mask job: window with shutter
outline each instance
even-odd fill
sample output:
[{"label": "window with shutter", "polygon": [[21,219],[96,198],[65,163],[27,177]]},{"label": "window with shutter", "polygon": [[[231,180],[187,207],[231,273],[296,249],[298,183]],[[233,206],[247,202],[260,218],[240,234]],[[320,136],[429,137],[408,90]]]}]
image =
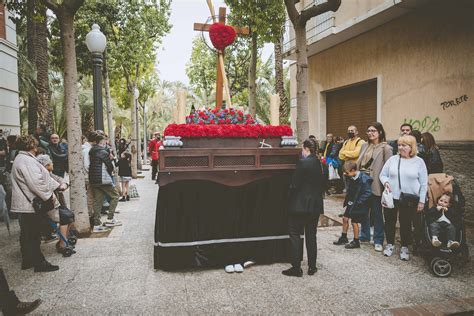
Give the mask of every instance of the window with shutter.
[{"label": "window with shutter", "polygon": [[345,137],[347,133],[347,126],[354,125],[358,128],[360,137],[365,138],[365,130],[369,122],[376,121],[377,115],[377,82],[376,80],[353,86],[332,91],[326,93],[326,132]]}]

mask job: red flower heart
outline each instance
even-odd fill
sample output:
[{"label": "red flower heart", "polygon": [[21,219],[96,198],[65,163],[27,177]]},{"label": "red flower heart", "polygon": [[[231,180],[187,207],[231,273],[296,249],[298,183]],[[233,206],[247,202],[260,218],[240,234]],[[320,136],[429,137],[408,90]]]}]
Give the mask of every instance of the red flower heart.
[{"label": "red flower heart", "polygon": [[213,45],[216,49],[221,50],[230,45],[234,42],[236,35],[234,28],[228,25],[221,23],[215,23],[210,26],[209,31],[210,38]]}]

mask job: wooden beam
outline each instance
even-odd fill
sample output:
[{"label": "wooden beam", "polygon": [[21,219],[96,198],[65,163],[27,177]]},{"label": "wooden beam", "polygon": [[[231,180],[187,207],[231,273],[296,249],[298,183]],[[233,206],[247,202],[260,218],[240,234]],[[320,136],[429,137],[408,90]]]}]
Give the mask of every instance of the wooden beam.
[{"label": "wooden beam", "polygon": [[[194,30],[197,31],[207,31],[208,33],[210,26],[213,24],[194,23]],[[242,27],[238,27],[232,26],[236,32],[237,34],[248,35],[250,34],[250,30],[248,28]]]}]

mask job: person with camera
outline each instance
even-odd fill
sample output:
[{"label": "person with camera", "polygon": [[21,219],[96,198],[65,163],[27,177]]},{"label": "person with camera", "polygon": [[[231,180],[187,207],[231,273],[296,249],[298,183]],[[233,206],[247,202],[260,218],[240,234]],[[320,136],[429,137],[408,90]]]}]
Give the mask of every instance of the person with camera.
[{"label": "person with camera", "polygon": [[44,214],[39,213],[39,205],[44,209],[51,203],[54,209],[53,193],[56,189],[60,188],[60,184],[51,177],[49,173],[39,161],[35,157],[38,150],[38,142],[32,135],[18,137],[16,143],[16,147],[19,152],[13,163],[11,176],[12,184],[12,200],[11,211],[19,214],[20,232],[20,243],[22,258],[22,263],[21,267],[23,270],[33,268],[35,272],[44,272],[55,271],[59,269],[58,265],[53,265],[46,260],[40,248],[41,238],[41,223],[43,223]]},{"label": "person with camera", "polygon": [[398,148],[399,154],[388,159],[381,171],[379,178],[386,189],[392,192],[395,208],[392,209],[384,208],[385,226],[385,234],[387,243],[383,252],[384,256],[391,256],[394,249],[395,234],[397,218],[398,216],[400,223],[400,236],[401,240],[400,259],[405,261],[409,260],[409,252],[408,247],[412,242],[412,223],[414,225],[417,242],[419,239],[418,234],[422,231],[420,214],[424,209],[428,185],[428,178],[427,169],[423,159],[417,156],[417,143],[415,137],[408,135],[404,135],[398,139]]}]

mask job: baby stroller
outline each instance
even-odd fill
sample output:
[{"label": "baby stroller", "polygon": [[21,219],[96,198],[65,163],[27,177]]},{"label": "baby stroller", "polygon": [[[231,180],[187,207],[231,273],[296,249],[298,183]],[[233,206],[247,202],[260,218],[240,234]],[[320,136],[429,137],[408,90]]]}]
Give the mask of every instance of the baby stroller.
[{"label": "baby stroller", "polygon": [[56,235],[64,242],[65,246],[64,248],[60,250],[60,245],[59,241],[56,245],[58,251],[65,257],[69,257],[76,252],[74,249],[77,242],[77,237],[70,229],[68,237],[63,235],[60,230],[60,225],[68,225],[73,223],[75,219],[75,215],[73,211],[66,207],[66,203],[62,192],[55,192],[56,196],[61,204],[57,209],[57,211],[47,216],[47,221],[49,225],[53,230]]},{"label": "baby stroller", "polygon": [[469,257],[469,250],[466,242],[465,233],[465,227],[463,217],[465,201],[459,186],[452,176],[441,174],[433,174],[429,175],[429,186],[428,191],[429,201],[426,209],[435,206],[439,197],[446,193],[450,193],[452,197],[450,203],[453,210],[459,214],[461,218],[461,222],[456,229],[456,239],[461,245],[455,249],[450,249],[445,246],[447,242],[446,234],[441,234],[438,238],[444,244],[440,247],[434,247],[431,242],[432,237],[425,212],[422,217],[423,237],[419,250],[419,254],[424,257],[427,261],[433,274],[438,277],[448,277],[453,271],[452,263],[458,262],[462,259],[467,260]]}]

